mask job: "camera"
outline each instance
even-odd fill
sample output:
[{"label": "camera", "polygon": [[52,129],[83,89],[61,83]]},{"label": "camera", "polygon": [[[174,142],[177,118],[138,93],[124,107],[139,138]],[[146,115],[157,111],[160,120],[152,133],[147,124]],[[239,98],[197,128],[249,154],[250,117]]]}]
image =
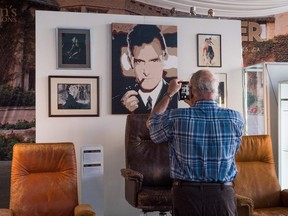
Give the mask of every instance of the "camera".
[{"label": "camera", "polygon": [[181,100],[189,99],[190,98],[189,91],[190,93],[189,88],[189,82],[187,81],[181,81],[182,84],[180,89],[178,93],[178,99]]}]

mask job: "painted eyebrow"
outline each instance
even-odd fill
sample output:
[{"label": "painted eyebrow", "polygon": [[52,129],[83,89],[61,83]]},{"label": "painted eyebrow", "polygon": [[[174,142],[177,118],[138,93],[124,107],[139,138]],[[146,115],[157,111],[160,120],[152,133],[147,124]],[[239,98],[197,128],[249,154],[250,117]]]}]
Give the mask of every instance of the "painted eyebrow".
[{"label": "painted eyebrow", "polygon": [[149,59],[149,61],[151,61],[160,60],[160,57],[155,57],[157,58]]},{"label": "painted eyebrow", "polygon": [[[156,57],[156,58],[149,59],[148,62],[155,61],[161,60],[160,59],[160,57]],[[145,62],[145,60],[141,59],[134,58],[134,62]]]},{"label": "painted eyebrow", "polygon": [[140,59],[134,58],[134,62],[138,61],[139,62],[146,62],[142,59]]}]

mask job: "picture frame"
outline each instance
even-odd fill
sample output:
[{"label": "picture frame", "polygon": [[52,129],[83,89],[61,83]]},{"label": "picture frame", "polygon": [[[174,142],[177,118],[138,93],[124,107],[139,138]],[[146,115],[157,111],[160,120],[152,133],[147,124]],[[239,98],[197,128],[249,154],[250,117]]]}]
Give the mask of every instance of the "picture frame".
[{"label": "picture frame", "polygon": [[49,117],[75,117],[79,116],[84,117],[99,116],[99,76],[48,76],[49,102]]},{"label": "picture frame", "polygon": [[90,29],[77,29],[57,28],[56,30],[57,58],[56,56],[57,62],[57,69],[91,69],[91,58]]},{"label": "picture frame", "polygon": [[215,75],[218,80],[219,84],[218,89],[218,96],[216,100],[217,103],[219,107],[222,107],[227,108],[227,74],[225,73],[216,73]]},{"label": "picture frame", "polygon": [[197,66],[200,67],[222,67],[221,45],[221,35],[219,34],[206,34],[200,33],[198,34],[197,35]]}]

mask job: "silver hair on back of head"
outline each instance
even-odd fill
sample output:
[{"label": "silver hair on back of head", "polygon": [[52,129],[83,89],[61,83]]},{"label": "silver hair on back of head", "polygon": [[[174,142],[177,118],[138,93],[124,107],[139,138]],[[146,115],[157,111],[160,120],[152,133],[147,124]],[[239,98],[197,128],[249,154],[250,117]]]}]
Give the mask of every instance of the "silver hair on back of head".
[{"label": "silver hair on back of head", "polygon": [[213,99],[216,99],[218,95],[218,87],[219,83],[218,80],[213,73],[207,70],[200,70],[193,74],[193,75],[191,78],[190,83],[194,96],[199,97],[203,97],[207,95],[208,94],[212,95]]}]

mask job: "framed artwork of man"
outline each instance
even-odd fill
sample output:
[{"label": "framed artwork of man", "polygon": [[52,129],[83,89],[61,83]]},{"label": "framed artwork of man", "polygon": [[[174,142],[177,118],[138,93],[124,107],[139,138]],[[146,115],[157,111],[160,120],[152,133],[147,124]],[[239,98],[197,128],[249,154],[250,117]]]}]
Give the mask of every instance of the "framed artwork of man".
[{"label": "framed artwork of man", "polygon": [[90,29],[70,29],[56,28],[57,54],[57,69],[91,69],[90,44]]},{"label": "framed artwork of man", "polygon": [[[163,96],[167,90],[169,81],[177,77],[177,27],[173,26],[138,24],[112,23],[112,114],[127,114],[132,113],[139,114],[150,113],[155,105]],[[177,97],[175,96],[169,104],[169,108],[177,108]]]},{"label": "framed artwork of man", "polygon": [[84,117],[99,116],[99,76],[49,76],[48,80],[49,94],[49,117]]}]

